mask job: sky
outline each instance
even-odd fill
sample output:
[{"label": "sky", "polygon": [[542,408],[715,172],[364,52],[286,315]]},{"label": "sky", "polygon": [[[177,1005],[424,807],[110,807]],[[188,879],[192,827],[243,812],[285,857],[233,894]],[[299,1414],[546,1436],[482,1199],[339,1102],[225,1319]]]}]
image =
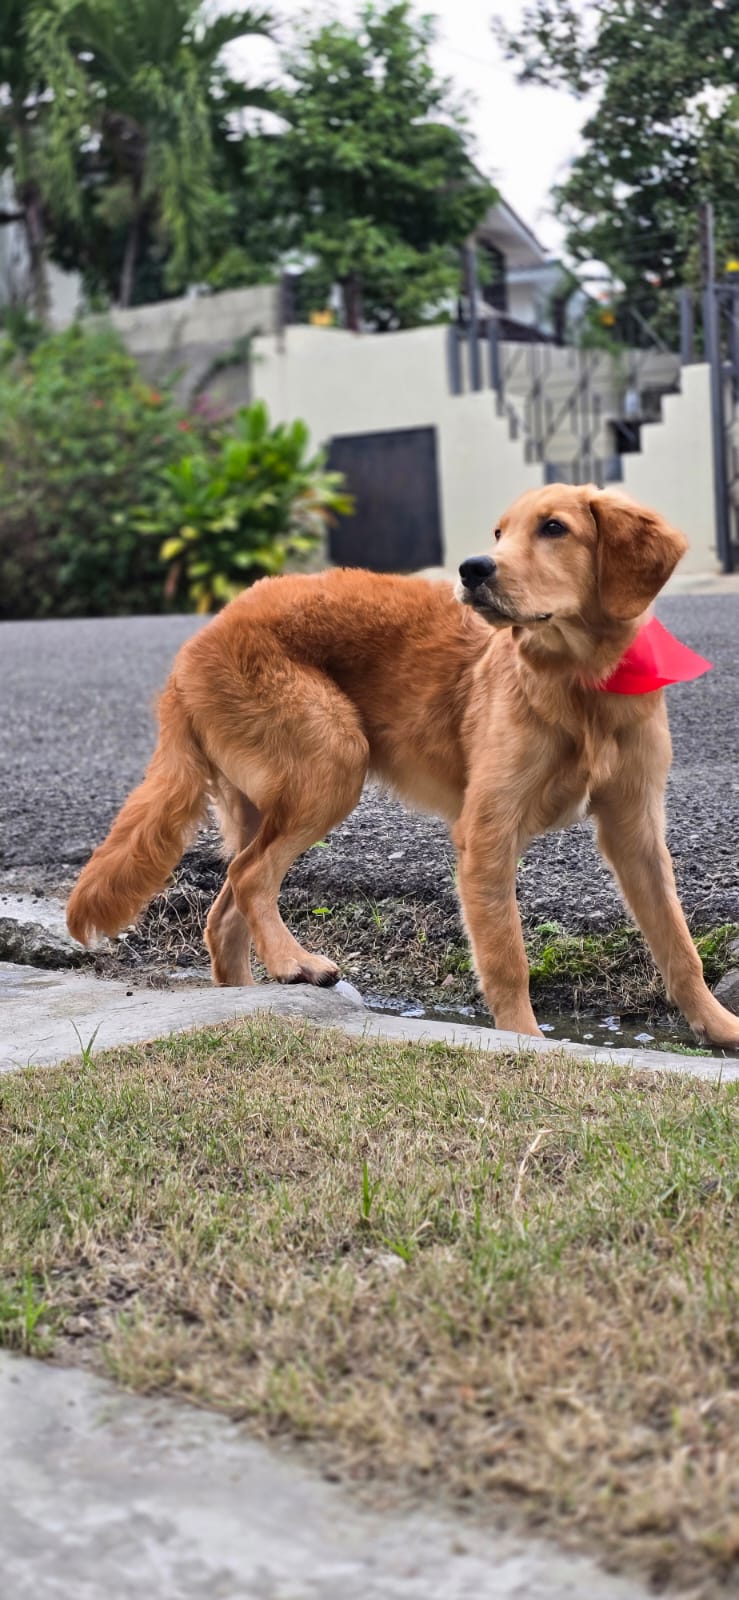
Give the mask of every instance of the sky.
[{"label": "sky", "polygon": [[[475,142],[477,163],[547,248],[557,253],[562,243],[562,232],[553,215],[549,196],[553,184],[563,177],[576,150],[587,107],[562,90],[517,84],[512,64],[507,63],[491,32],[491,19],[494,12],[513,28],[521,15],[521,0],[426,0],[418,9],[437,16],[439,37],[432,55],[438,74],[451,79],[466,108]],[[261,78],[277,74],[276,47],[265,40],[250,40],[237,47],[239,59],[251,76]],[[348,21],[357,8],[353,0],[335,0],[334,5],[312,5],[309,15],[312,27],[333,16]],[[283,0],[277,7],[286,36],[291,22],[306,17],[305,0]]]}]

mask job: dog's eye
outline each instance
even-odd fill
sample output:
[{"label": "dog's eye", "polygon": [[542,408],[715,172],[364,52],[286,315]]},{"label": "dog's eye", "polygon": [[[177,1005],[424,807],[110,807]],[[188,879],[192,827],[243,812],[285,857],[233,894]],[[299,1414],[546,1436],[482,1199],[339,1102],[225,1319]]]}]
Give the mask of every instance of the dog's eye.
[{"label": "dog's eye", "polygon": [[566,534],[568,530],[561,522],[556,519],[552,518],[544,522],[540,529],[540,534],[545,537],[559,537]]},{"label": "dog's eye", "polygon": [[497,542],[500,539],[502,530],[500,528],[496,528],[494,533],[494,537]]}]

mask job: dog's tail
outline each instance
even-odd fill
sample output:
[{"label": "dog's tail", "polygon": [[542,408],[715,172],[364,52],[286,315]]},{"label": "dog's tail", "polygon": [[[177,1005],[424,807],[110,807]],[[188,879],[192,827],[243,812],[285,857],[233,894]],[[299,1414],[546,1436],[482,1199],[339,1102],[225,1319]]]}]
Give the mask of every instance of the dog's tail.
[{"label": "dog's tail", "polygon": [[67,927],[74,938],[87,945],[97,933],[112,936],[130,923],[156,893],[163,888],[205,811],[210,767],[197,742],[176,686],[170,681],[159,702],[159,739],[142,784],[129,796],[104,842],[97,848],[80,875],[67,905]]}]

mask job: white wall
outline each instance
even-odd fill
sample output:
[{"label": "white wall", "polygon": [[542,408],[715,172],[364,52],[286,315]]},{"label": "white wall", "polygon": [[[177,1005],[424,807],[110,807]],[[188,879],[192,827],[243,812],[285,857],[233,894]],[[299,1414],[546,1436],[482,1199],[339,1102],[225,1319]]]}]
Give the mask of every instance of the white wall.
[{"label": "white wall", "polygon": [[454,396],[449,392],[446,359],[446,329],[437,327],[377,335],[291,326],[283,337],[256,340],[253,385],[255,396],[265,399],[274,420],[305,419],[315,443],[325,443],[333,436],[425,426],[436,427],[445,566],[453,570],[465,556],[487,547],[497,518],[522,491],[541,483],[541,468],[525,464],[521,444],[510,439],[507,422],[497,417],[491,392]]},{"label": "white wall", "polygon": [[718,570],[712,466],[712,452],[709,366],[702,364],[683,368],[681,393],[664,397],[662,401],[662,421],[644,426],[641,431],[641,451],[623,457],[623,487],[634,499],[657,510],[686,535],[691,547],[680,564],[676,577]]}]

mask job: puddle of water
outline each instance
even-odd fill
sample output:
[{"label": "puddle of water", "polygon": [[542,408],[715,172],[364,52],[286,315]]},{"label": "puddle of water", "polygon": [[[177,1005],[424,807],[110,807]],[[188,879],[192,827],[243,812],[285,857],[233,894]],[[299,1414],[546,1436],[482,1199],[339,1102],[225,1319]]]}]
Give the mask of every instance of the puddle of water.
[{"label": "puddle of water", "polygon": [[[591,1013],[567,1015],[536,1012],[540,1028],[547,1036],[567,1043],[590,1044],[608,1047],[674,1050],[677,1045],[697,1049],[696,1041],[689,1029],[679,1018],[664,1023],[637,1017],[622,1018],[615,1014],[602,1015]],[[427,1008],[415,1001],[390,999],[374,995],[365,995],[365,1002],[371,1011],[389,1012],[408,1017],[462,1024],[491,1029],[495,1026],[489,1014],[477,1011],[473,1006],[449,1007],[440,1006]]]}]

